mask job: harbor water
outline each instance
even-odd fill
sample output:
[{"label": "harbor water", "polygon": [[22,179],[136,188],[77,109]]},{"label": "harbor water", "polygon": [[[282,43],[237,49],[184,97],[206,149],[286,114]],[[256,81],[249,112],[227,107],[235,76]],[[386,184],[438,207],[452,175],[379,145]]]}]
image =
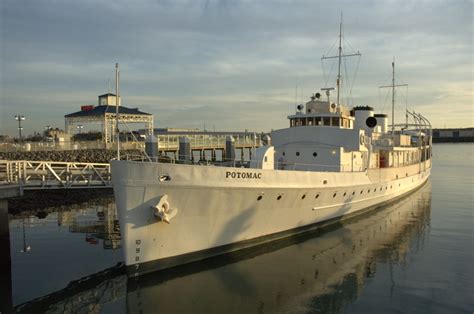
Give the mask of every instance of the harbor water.
[{"label": "harbor water", "polygon": [[107,196],[95,201],[57,207],[53,204],[40,212],[9,215],[10,247],[0,248],[1,265],[12,265],[1,269],[2,291],[0,303],[10,305],[12,311],[30,313],[42,312],[119,313],[472,313],[474,309],[474,199],[474,144],[436,144],[433,149],[434,164],[430,181],[412,194],[384,207],[321,230],[236,253],[128,280],[124,272],[119,230],[113,196]]}]

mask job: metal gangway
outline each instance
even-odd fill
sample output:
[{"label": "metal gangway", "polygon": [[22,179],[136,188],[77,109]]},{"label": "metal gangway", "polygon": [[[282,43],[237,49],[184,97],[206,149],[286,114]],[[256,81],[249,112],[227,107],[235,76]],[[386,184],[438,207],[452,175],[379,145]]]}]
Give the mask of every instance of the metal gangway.
[{"label": "metal gangway", "polygon": [[19,185],[21,189],[32,190],[36,189],[91,188],[112,188],[111,178],[110,165],[109,163],[62,162],[50,161],[6,160],[0,160],[0,186],[5,185]]}]

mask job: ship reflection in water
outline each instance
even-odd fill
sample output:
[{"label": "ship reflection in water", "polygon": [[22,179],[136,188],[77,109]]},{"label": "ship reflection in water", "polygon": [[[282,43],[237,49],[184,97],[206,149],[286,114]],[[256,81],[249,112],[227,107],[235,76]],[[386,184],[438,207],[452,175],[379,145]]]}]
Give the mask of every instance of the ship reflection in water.
[{"label": "ship reflection in water", "polygon": [[[117,266],[82,279],[57,292],[16,306],[17,311],[31,312],[36,310],[56,312],[73,311],[77,312],[101,310],[107,312],[126,311],[132,313],[264,313],[287,312],[341,312],[357,299],[364,289],[364,283],[377,274],[377,265],[386,264],[390,266],[408,263],[405,259],[408,251],[421,250],[430,220],[431,200],[431,186],[429,182],[416,192],[383,209],[373,211],[315,232],[227,255],[127,280],[122,266]],[[82,232],[96,239],[103,237],[104,248],[119,246],[115,219],[107,220],[106,215],[112,215],[105,213],[102,226],[81,224],[77,221],[70,224],[70,232]],[[100,230],[110,230],[113,238]]]}]

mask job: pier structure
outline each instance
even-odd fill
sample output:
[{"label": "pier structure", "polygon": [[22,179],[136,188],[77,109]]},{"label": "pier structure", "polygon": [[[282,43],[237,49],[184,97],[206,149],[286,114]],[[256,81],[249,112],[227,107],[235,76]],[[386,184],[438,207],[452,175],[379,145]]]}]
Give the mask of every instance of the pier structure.
[{"label": "pier structure", "polygon": [[214,131],[203,131],[195,129],[178,129],[167,128],[163,129],[155,129],[154,134],[158,139],[158,149],[161,155],[166,155],[178,160],[179,152],[179,140],[184,138],[189,139],[191,154],[187,159],[195,162],[208,160],[210,161],[223,160],[225,156],[229,155],[226,151],[226,141],[232,137],[233,145],[236,151],[236,160],[242,160],[246,159],[250,160],[252,156],[252,148],[260,147],[262,145],[260,134],[253,132],[236,132]]},{"label": "pier structure", "polygon": [[138,108],[128,108],[121,105],[120,97],[117,105],[115,94],[108,93],[103,95],[98,96],[98,106],[89,105],[81,106],[81,110],[76,112],[65,115],[65,129],[67,134],[72,134],[76,126],[80,125],[82,130],[83,124],[92,123],[100,123],[102,126],[103,141],[106,145],[115,141],[117,129],[117,121],[126,125],[129,123],[141,123],[145,124],[146,134],[151,134],[153,129],[153,115],[138,110]]},{"label": "pier structure", "polygon": [[0,160],[0,186],[16,186],[23,190],[46,189],[71,188],[112,188],[111,182],[110,167],[109,163],[91,163],[69,162],[39,161],[35,161],[17,160],[13,161],[7,160]]}]

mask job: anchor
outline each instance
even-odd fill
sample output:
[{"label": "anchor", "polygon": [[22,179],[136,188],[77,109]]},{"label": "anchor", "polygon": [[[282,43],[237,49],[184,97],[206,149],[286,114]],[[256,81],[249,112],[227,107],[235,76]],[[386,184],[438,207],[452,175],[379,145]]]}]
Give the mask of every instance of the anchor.
[{"label": "anchor", "polygon": [[177,215],[178,209],[176,208],[171,209],[168,200],[167,201],[168,197],[166,194],[161,197],[159,201],[155,206],[151,206],[151,207],[154,211],[154,216],[165,222],[169,224],[171,219]]}]

